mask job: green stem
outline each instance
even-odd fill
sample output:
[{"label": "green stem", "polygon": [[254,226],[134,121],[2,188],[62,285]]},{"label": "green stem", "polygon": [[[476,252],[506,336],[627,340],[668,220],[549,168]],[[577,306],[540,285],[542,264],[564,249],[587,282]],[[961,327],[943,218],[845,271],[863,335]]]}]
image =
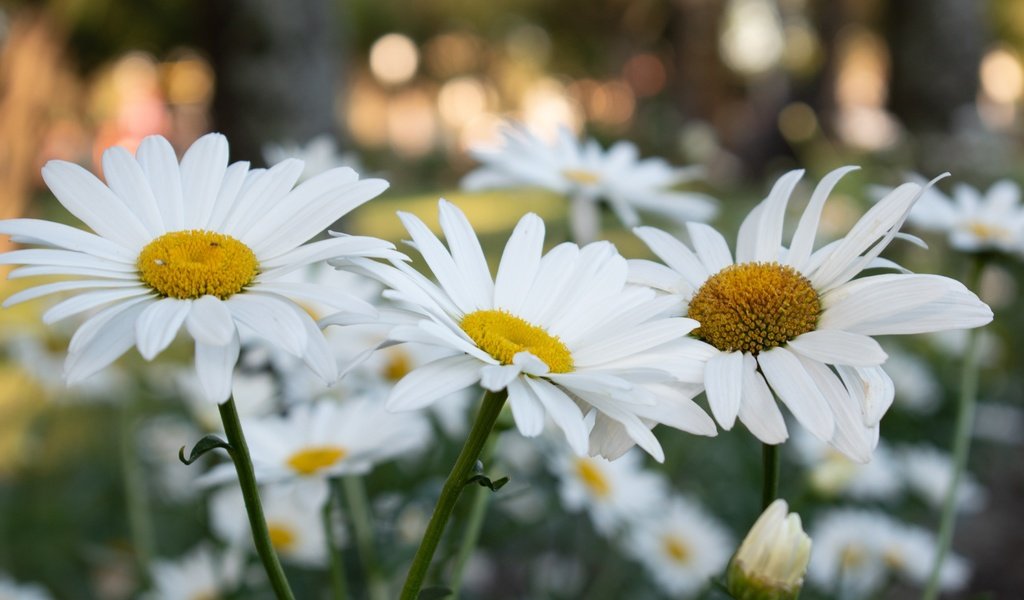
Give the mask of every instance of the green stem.
[{"label": "green stem", "polygon": [[278,600],[295,600],[270,538],[260,499],[252,461],[243,432],[233,397],[218,406],[227,439],[230,445],[229,453],[235,466],[244,500],[256,549]]},{"label": "green stem", "polygon": [[762,447],[763,480],[762,493],[762,510],[766,509],[778,496],[778,491],[780,476],[780,445],[765,444]]},{"label": "green stem", "polygon": [[415,600],[421,588],[432,559],[457,500],[471,473],[474,465],[503,407],[507,397],[507,392],[503,390],[499,392],[485,392],[475,421],[446,481],[418,549],[414,557],[401,594],[401,600]]},{"label": "green stem", "polygon": [[[935,600],[939,594],[941,569],[951,547],[955,526],[958,492],[965,471],[970,449],[971,435],[973,429],[979,380],[979,363],[981,328],[971,330],[960,375],[960,390],[953,442],[952,459],[952,475],[945,496],[941,514],[936,553],[933,561],[931,573],[922,598],[926,600]],[[976,258],[972,265],[972,271],[967,279],[971,289],[978,289],[983,265],[982,259]]]},{"label": "green stem", "polygon": [[152,523],[149,513],[149,501],[145,478],[140,462],[135,435],[135,401],[126,401],[120,408],[120,458],[129,528],[138,569],[143,585],[148,585],[150,574],[149,567],[153,553],[153,534]]},{"label": "green stem", "polygon": [[[452,591],[451,597],[455,600],[459,597],[465,568],[474,550],[478,544],[484,521],[493,492],[485,487],[479,485],[473,493],[473,498],[468,519],[461,543],[452,569],[450,586]],[[492,458],[497,437],[491,435],[481,452],[480,460],[486,464]]]},{"label": "green stem", "polygon": [[387,600],[389,596],[387,588],[387,583],[380,572],[375,545],[373,526],[373,519],[363,478],[359,476],[352,475],[339,478],[349,513],[360,559],[368,579],[368,597],[372,600]]},{"label": "green stem", "polygon": [[332,600],[346,600],[347,596],[344,567],[341,553],[336,538],[333,517],[334,500],[333,494],[329,492],[328,497],[323,509],[323,525],[325,533],[325,538],[330,561],[329,566],[331,580]]}]

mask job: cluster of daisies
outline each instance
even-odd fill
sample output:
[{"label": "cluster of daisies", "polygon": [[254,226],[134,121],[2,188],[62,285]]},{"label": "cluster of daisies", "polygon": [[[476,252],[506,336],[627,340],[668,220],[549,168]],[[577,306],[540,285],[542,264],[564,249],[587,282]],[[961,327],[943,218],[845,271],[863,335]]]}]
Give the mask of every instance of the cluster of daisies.
[{"label": "cluster of daisies", "polygon": [[[655,426],[710,437],[739,423],[765,444],[783,444],[792,430],[778,401],[812,437],[856,462],[869,462],[879,443],[879,423],[894,400],[895,386],[883,366],[888,356],[873,336],[975,328],[990,322],[992,311],[961,283],[943,276],[914,274],[880,255],[901,233],[923,202],[943,202],[931,182],[910,182],[885,193],[843,237],[823,244],[817,233],[827,199],[849,167],[830,172],[814,189],[789,238],[784,236],[788,208],[803,172],[787,172],[743,221],[734,246],[706,222],[718,205],[702,194],[674,190],[699,174],[638,156],[636,147],[623,141],[606,150],[563,134],[552,147],[519,128],[509,127],[501,148],[473,153],[484,165],[465,178],[467,189],[542,185],[571,199],[575,240],[548,247],[544,221],[531,213],[520,218],[495,264],[486,255],[467,216],[445,199],[437,207],[442,238],[413,214],[398,213],[426,273],[388,241],[329,230],[341,217],[385,191],[387,183],[339,166],[311,174],[301,160],[286,158],[266,170],[228,161],[228,141],[217,133],[201,137],[179,159],[168,142],[157,136],[145,139],[134,154],[116,147],[103,154],[104,183],[81,167],[57,160],[46,164],[42,175],[59,202],[92,231],[30,217],[0,221],[0,232],[28,248],[0,254],[0,264],[15,265],[8,278],[51,277],[6,298],[4,307],[55,294],[66,296],[42,313],[47,325],[81,319],[68,344],[64,378],[74,385],[104,372],[133,346],[146,361],[154,361],[185,331],[194,345],[194,366],[174,378],[196,402],[197,422],[215,431],[214,406],[236,398],[264,499],[271,539],[284,559],[319,566],[326,560],[326,536],[345,537],[319,517],[331,500],[330,482],[368,472],[381,462],[410,460],[437,440],[424,407],[452,433],[465,427],[468,399],[476,389],[505,394],[515,428],[528,439],[556,429],[568,447],[551,469],[564,475],[562,498],[569,509],[587,507],[599,532],[610,534],[629,524],[628,546],[636,557],[658,556],[665,564],[651,572],[674,594],[696,590],[729,559],[732,538],[692,501],[670,494],[639,465],[638,447],[658,461],[666,460]],[[201,547],[188,562],[229,565],[211,569],[218,594],[236,584],[247,528],[231,467],[221,464],[187,484],[216,490],[210,510],[215,532],[229,549],[223,557]],[[967,225],[952,206],[942,224],[959,243],[997,244],[1019,235],[1022,221],[1004,217],[1020,200],[997,185],[988,204],[973,196],[957,205],[975,224]],[[601,236],[597,209],[605,203],[658,259],[628,259]],[[685,236],[639,224],[638,209],[685,221]],[[154,572],[154,585],[175,580],[180,568],[162,563]]]}]

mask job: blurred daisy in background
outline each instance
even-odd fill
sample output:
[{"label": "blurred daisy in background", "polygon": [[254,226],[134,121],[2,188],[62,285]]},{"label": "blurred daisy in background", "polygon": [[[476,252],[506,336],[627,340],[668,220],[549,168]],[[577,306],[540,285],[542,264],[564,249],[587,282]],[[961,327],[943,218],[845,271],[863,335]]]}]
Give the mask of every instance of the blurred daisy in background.
[{"label": "blurred daisy in background", "polygon": [[[328,556],[323,518],[320,511],[313,507],[300,488],[290,485],[261,486],[260,495],[271,542],[282,561],[313,568],[326,566]],[[255,552],[253,544],[243,497],[240,489],[230,487],[217,491],[209,500],[210,525],[214,534],[231,548],[242,548]],[[339,530],[333,539],[344,539],[343,532]]]},{"label": "blurred daisy in background", "polygon": [[204,544],[195,548],[176,560],[163,559],[154,561],[151,568],[152,589],[143,596],[144,600],[214,600],[228,597],[238,587],[241,577],[242,563],[238,554],[232,556],[230,552],[220,555],[208,545]]},{"label": "blurred daisy in background", "polygon": [[28,583],[19,583],[2,573],[0,573],[0,598],[14,600],[52,600],[52,596],[43,587],[36,584]]},{"label": "blurred daisy in background", "polygon": [[801,428],[794,434],[791,446],[797,459],[807,470],[806,476],[812,488],[818,493],[828,497],[846,497],[857,500],[890,502],[902,497],[903,484],[900,466],[885,443],[881,441],[872,454],[870,462],[862,464],[852,460]]},{"label": "blurred daisy in background", "polygon": [[554,453],[549,460],[549,467],[559,480],[559,494],[565,508],[571,512],[587,511],[597,531],[605,535],[612,535],[638,519],[649,516],[664,504],[668,493],[667,481],[658,473],[643,468],[643,454],[636,451],[628,452],[612,462],[602,457],[590,457],[578,456],[563,451]]},{"label": "blurred daisy in background", "polygon": [[[788,248],[783,246],[783,225],[788,200],[804,171],[793,171],[780,178],[766,199],[753,209],[740,226],[734,259],[723,236],[706,224],[687,224],[694,251],[664,231],[645,226],[634,231],[667,266],[644,260],[631,261],[631,279],[674,294],[687,306],[686,314],[701,324],[692,334],[713,348],[704,376],[707,397],[715,418],[724,429],[731,429],[737,418],[765,444],[780,444],[789,435],[773,391],[805,429],[856,461],[867,462],[878,441],[878,423],[893,401],[894,386],[881,366],[888,356],[871,336],[979,327],[991,321],[993,312],[959,281],[940,276],[911,274],[879,256],[895,236],[922,189],[920,185],[906,183],[870,209],[844,237],[814,251],[816,233],[824,204],[838,180],[855,167],[845,167],[829,173],[816,188],[799,221]],[[887,267],[901,272],[855,278],[863,270]]]},{"label": "blurred daisy in background", "polygon": [[[650,430],[657,422],[700,435],[715,435],[714,422],[691,400],[692,394],[660,394],[648,384],[699,380],[705,345],[684,337],[697,323],[679,316],[674,298],[657,295],[651,288],[627,285],[627,263],[607,241],[581,247],[565,242],[543,256],[544,222],[534,214],[525,215],[514,229],[493,279],[475,232],[461,210],[441,199],[440,220],[448,248],[415,215],[398,213],[439,284],[432,282],[400,260],[389,265],[361,258],[334,262],[339,268],[351,268],[382,281],[389,289],[383,295],[408,312],[405,323],[390,329],[389,338],[397,342],[418,342],[447,349],[457,353],[416,368],[394,386],[386,403],[393,410],[415,410],[477,383],[491,391],[508,390],[508,402],[518,430],[527,437],[539,436],[549,415],[577,454],[600,451],[607,445],[619,453],[634,442],[661,462],[665,453]],[[592,412],[594,422],[585,419]]]},{"label": "blurred daisy in background", "polygon": [[298,159],[304,163],[304,169],[300,182],[338,167],[347,167],[359,172],[363,171],[361,162],[355,152],[340,152],[335,136],[328,134],[321,134],[312,138],[304,144],[289,143],[275,144],[266,144],[263,148],[263,156],[267,164],[272,165],[282,162],[288,159]]},{"label": "blurred daisy in background", "polygon": [[640,159],[637,147],[630,142],[619,141],[605,151],[595,139],[580,141],[567,128],[561,128],[554,144],[549,144],[521,126],[506,124],[502,130],[502,145],[497,148],[472,148],[469,154],[483,165],[466,175],[461,187],[472,191],[499,188],[534,186],[547,189],[569,198],[574,241],[583,244],[597,239],[600,229],[599,202],[606,202],[625,226],[632,227],[640,223],[638,210],[653,212],[677,221],[708,221],[717,214],[717,202],[705,194],[674,190],[676,186],[696,180],[703,174],[700,167],[677,168],[659,158]]},{"label": "blurred daisy in background", "polygon": [[[902,446],[897,452],[903,478],[908,489],[933,508],[938,509],[942,507],[953,476],[952,458],[949,454],[926,444]],[[984,506],[986,493],[984,489],[971,474],[964,472],[956,496],[957,510],[965,512],[976,512]]]},{"label": "blurred daisy in background", "polygon": [[135,156],[118,146],[102,154],[106,185],[80,166],[61,161],[48,162],[42,176],[61,204],[93,230],[95,234],[54,222],[31,219],[0,220],[0,230],[15,242],[43,246],[0,254],[0,264],[21,264],[8,277],[52,275],[82,278],[37,285],[7,298],[5,306],[55,293],[78,292],[44,312],[43,321],[49,324],[98,309],[72,336],[65,368],[65,380],[72,385],[103,369],[134,345],[150,361],[170,345],[183,325],[195,340],[195,368],[207,400],[225,402],[231,394],[232,373],[239,354],[239,329],[246,329],[302,360],[327,383],[337,378],[336,363],[319,328],[299,303],[314,300],[332,305],[337,311],[352,310],[375,314],[373,307],[339,290],[279,283],[278,279],[289,272],[330,257],[349,256],[399,257],[390,243],[370,237],[342,236],[302,245],[346,213],[381,193],[389,185],[383,180],[360,180],[353,169],[337,168],[292,189],[303,170],[302,161],[288,160],[266,170],[249,170],[247,162],[228,165],[228,142],[221,134],[207,134],[193,144],[179,163],[169,142],[158,135],[143,140]]},{"label": "blurred daisy in background", "polygon": [[735,548],[732,536],[725,527],[696,502],[683,497],[672,497],[656,511],[648,514],[649,518],[639,521],[633,525],[624,543],[626,552],[645,567],[656,583],[668,594],[674,597],[691,596],[709,584],[712,577],[722,574]]},{"label": "blurred daisy in background", "polygon": [[[934,187],[928,187],[907,218],[908,223],[921,230],[946,234],[952,247],[966,252],[995,251],[1018,254],[1024,253],[1024,207],[1021,203],[1021,191],[1019,185],[1009,180],[999,180],[984,193],[969,185],[962,183],[954,184],[952,195],[948,195]],[[907,178],[922,184],[926,182],[925,178],[911,173]],[[889,189],[880,187],[873,190],[878,198],[887,193]]]}]

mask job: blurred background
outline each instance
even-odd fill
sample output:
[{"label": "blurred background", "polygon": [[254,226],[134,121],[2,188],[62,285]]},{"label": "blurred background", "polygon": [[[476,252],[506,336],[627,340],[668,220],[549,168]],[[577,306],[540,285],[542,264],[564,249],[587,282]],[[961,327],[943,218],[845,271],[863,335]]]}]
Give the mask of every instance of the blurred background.
[{"label": "blurred background", "polygon": [[[602,0],[434,0],[428,3],[393,0],[56,0],[35,3],[7,0],[0,6],[0,218],[62,214],[40,179],[40,168],[49,159],[71,160],[99,173],[99,155],[112,144],[132,149],[148,134],[166,135],[180,152],[205,131],[223,131],[231,142],[232,159],[264,164],[267,144],[303,144],[326,133],[342,152],[355,152],[364,172],[389,179],[392,190],[353,217],[353,229],[390,239],[402,238],[394,208],[412,208],[432,220],[438,195],[461,198],[457,181],[474,165],[467,148],[495,142],[503,119],[520,120],[540,136],[553,137],[560,125],[603,142],[631,139],[645,155],[707,168],[701,190],[722,199],[725,236],[780,172],[800,165],[815,178],[844,163],[866,167],[853,181],[895,184],[910,170],[932,176],[944,171],[984,189],[999,177],[1021,180],[1024,3],[1013,0]],[[117,564],[104,558],[124,535],[115,450],[98,431],[117,414],[95,408],[47,409],[41,384],[20,368],[4,364],[0,405],[0,571],[48,584],[62,598],[116,597]],[[1003,257],[987,273],[982,296],[996,310],[995,351],[986,364],[981,396],[996,406],[971,462],[987,491],[987,508],[962,520],[956,546],[975,567],[965,598],[1019,598],[1024,591],[1024,525],[1018,506],[1024,490],[1024,420],[1021,416],[1019,261]],[[957,352],[936,343],[923,351],[932,361],[934,407],[925,413],[895,409],[882,435],[945,447],[951,433]],[[681,442],[683,459],[669,467],[685,489],[687,478],[723,477],[706,464],[708,454],[747,455],[756,473],[757,447],[735,432],[716,441]],[[495,196],[463,197],[479,214],[497,215],[492,228],[498,239],[528,207],[558,221],[565,211],[552,197],[533,194],[521,205]],[[909,251],[901,260],[911,268],[960,276],[966,263],[935,239],[932,252]],[[866,206],[862,186],[845,183],[825,225],[842,232]],[[931,528],[936,514],[910,503],[901,514]],[[7,310],[0,317],[7,333],[38,317]],[[710,497],[727,497],[734,480],[696,483]],[[625,254],[643,252],[624,232],[610,232]],[[724,500],[721,509],[750,521],[750,511]],[[914,597],[898,585],[887,588],[892,597]],[[720,471],[739,478],[746,466]],[[794,475],[790,490],[804,487]]]}]

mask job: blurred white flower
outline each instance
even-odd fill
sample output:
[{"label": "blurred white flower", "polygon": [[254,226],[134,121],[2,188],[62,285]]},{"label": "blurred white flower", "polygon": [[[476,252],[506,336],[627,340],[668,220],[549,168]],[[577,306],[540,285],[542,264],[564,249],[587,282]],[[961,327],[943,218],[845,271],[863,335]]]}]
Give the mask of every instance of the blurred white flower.
[{"label": "blurred white flower", "polygon": [[[631,281],[662,289],[687,304],[686,314],[701,324],[692,334],[706,342],[710,351],[703,379],[713,415],[724,429],[731,429],[737,418],[762,442],[779,445],[789,435],[773,391],[804,428],[856,461],[867,462],[878,440],[880,420],[893,401],[894,386],[882,366],[887,356],[873,336],[980,327],[992,320],[992,311],[961,283],[942,276],[912,274],[879,256],[899,231],[907,213],[923,190],[910,182],[898,188],[863,215],[844,237],[813,251],[822,209],[837,181],[855,167],[845,167],[830,172],[816,187],[787,248],[783,246],[783,228],[788,201],[804,171],[788,172],[777,181],[767,198],[750,211],[738,231],[735,262],[724,237],[711,227],[698,223],[687,224],[694,250],[664,231],[645,226],[633,230],[666,265],[644,260],[631,260]],[[858,277],[863,270],[890,267],[904,272]]]},{"label": "blurred white flower", "polygon": [[[992,250],[1018,254],[1024,251],[1024,208],[1020,200],[1021,191],[1019,185],[1009,180],[996,181],[984,194],[974,187],[961,183],[954,185],[951,197],[934,187],[928,188],[911,212],[907,220],[912,225],[922,230],[938,232],[946,234],[951,245],[958,250],[973,252]],[[909,179],[922,183],[926,181],[922,176],[910,174]],[[876,188],[875,193],[881,196],[888,188]]]},{"label": "blurred white flower", "polygon": [[40,585],[28,583],[19,583],[2,573],[0,573],[0,599],[7,600],[52,600],[52,596]]},{"label": "blurred white flower", "polygon": [[323,381],[335,381],[338,369],[318,326],[299,304],[313,297],[341,309],[374,314],[373,308],[340,290],[280,283],[279,276],[330,257],[350,256],[399,257],[390,243],[371,237],[341,236],[306,244],[334,221],[387,189],[387,181],[372,179],[360,180],[353,169],[337,168],[292,189],[302,171],[302,162],[290,159],[267,170],[249,170],[247,163],[228,164],[228,142],[221,134],[207,134],[194,143],[179,162],[168,140],[156,135],[143,140],[135,156],[119,146],[104,151],[102,164],[107,184],[76,164],[51,160],[43,169],[43,178],[64,207],[97,233],[34,218],[0,221],[0,231],[15,242],[43,246],[0,254],[0,264],[18,264],[8,277],[51,275],[85,277],[41,284],[7,297],[5,306],[56,293],[75,292],[42,314],[46,324],[98,310],[74,332],[63,374],[72,385],[102,370],[134,346],[149,361],[165,350],[183,327],[195,341],[195,368],[205,399],[220,403],[230,398],[232,375],[240,351],[239,328],[246,328],[305,362]]},{"label": "blurred white flower", "polygon": [[[328,559],[324,526],[321,511],[306,497],[303,489],[290,485],[261,486],[260,494],[270,539],[281,560],[309,567],[320,567],[325,565]],[[210,524],[215,535],[232,548],[242,548],[255,552],[241,490],[236,487],[227,487],[212,494],[209,503]],[[343,532],[338,530],[334,539],[342,539]]]},{"label": "blurred white flower", "polygon": [[202,436],[201,432],[190,422],[184,418],[170,415],[161,415],[149,419],[142,423],[136,437],[141,455],[149,467],[148,478],[155,483],[160,493],[160,498],[173,502],[185,502],[194,499],[200,490],[196,480],[202,472],[194,466],[186,465],[179,460],[179,449],[184,446],[186,450]]},{"label": "blurred white flower", "polygon": [[[679,303],[646,287],[626,285],[627,263],[607,241],[581,247],[567,242],[542,255],[545,223],[533,213],[522,217],[511,235],[493,279],[478,239],[464,214],[452,204],[440,200],[440,221],[448,243],[447,249],[419,218],[407,213],[398,213],[440,285],[435,284],[400,260],[391,265],[363,259],[334,263],[378,279],[390,288],[383,294],[406,310],[405,321],[390,329],[390,340],[430,344],[456,353],[410,371],[391,391],[387,404],[393,410],[411,410],[428,406],[440,398],[478,383],[490,391],[506,390],[516,426],[525,437],[539,436],[550,416],[578,455],[610,449],[619,454],[635,442],[661,462],[665,455],[650,427],[658,423],[701,435],[715,435],[714,422],[679,388],[665,394],[647,384],[692,380],[700,375],[704,353],[690,352],[704,344],[684,337],[697,323],[674,316]],[[585,419],[591,412],[596,416],[592,431]]]},{"label": "blurred white flower", "polygon": [[340,152],[335,137],[329,134],[320,134],[302,145],[293,143],[279,144],[266,144],[263,148],[263,155],[267,164],[272,165],[279,163],[291,158],[303,161],[305,168],[300,180],[305,180],[338,167],[347,167],[359,172],[363,171],[361,162],[356,154],[352,152]]},{"label": "blurred white flower", "polygon": [[62,332],[55,330],[49,333],[38,335],[26,332],[15,334],[5,341],[5,348],[16,363],[27,372],[58,402],[115,403],[122,399],[124,387],[128,382],[127,372],[119,368],[109,368],[85,380],[75,388],[69,389],[61,376],[63,365],[68,355],[66,350],[69,337],[62,337]]},{"label": "blurred white flower", "polygon": [[665,502],[668,492],[668,486],[661,474],[643,468],[643,455],[636,451],[628,452],[614,461],[599,457],[577,456],[563,451],[552,453],[549,459],[549,467],[559,480],[559,492],[563,505],[571,512],[587,511],[597,531],[605,535],[612,535],[638,519],[653,515]]},{"label": "blurred white flower", "polygon": [[811,539],[804,533],[800,517],[797,513],[789,513],[787,502],[777,498],[759,517],[733,557],[728,570],[728,589],[731,595],[738,600],[796,600],[803,585],[812,546]]},{"label": "blurred white flower", "polygon": [[864,464],[855,462],[805,431],[800,430],[793,437],[792,447],[798,460],[807,468],[807,477],[812,487],[820,494],[832,497],[843,496],[858,500],[892,501],[900,497],[903,489],[902,475],[889,447],[880,441],[869,462]]},{"label": "blurred white flower", "polygon": [[216,551],[204,544],[195,548],[176,560],[155,560],[151,566],[152,590],[143,596],[147,600],[215,600],[226,598],[239,584],[243,564],[240,555],[228,552],[218,556]]},{"label": "blurred white flower", "polygon": [[583,244],[596,239],[599,221],[597,202],[605,200],[625,226],[631,227],[640,224],[637,209],[661,214],[678,221],[709,221],[717,212],[717,201],[704,194],[673,190],[675,186],[695,180],[703,174],[699,167],[676,168],[659,158],[640,159],[638,149],[631,142],[619,141],[605,152],[595,139],[580,141],[565,127],[551,146],[522,127],[507,124],[502,130],[503,144],[498,148],[471,148],[470,155],[484,165],[466,175],[461,187],[470,190],[531,186],[542,187],[569,198],[573,204],[571,210],[576,242]]},{"label": "blurred white flower", "polygon": [[642,564],[661,588],[673,597],[690,596],[707,585],[711,578],[722,573],[735,546],[732,536],[718,521],[695,502],[682,497],[673,497],[646,518],[634,524],[628,534],[625,543],[625,550],[636,560]]},{"label": "blurred white flower", "polygon": [[[367,473],[377,464],[420,449],[430,440],[430,427],[419,413],[389,413],[381,402],[359,398],[340,401],[328,399],[295,405],[283,416],[270,416],[241,422],[249,447],[257,480],[262,483],[303,482],[311,504],[319,506],[328,498],[327,479],[335,476]],[[229,462],[218,465],[202,478],[205,484],[234,480],[235,467]]]},{"label": "blurred white flower", "polygon": [[[841,509],[828,512],[818,517],[810,535],[814,541],[807,579],[820,589],[839,598],[862,599],[876,592],[886,583],[889,574],[896,575],[913,584],[921,587],[928,577],[936,548],[934,536],[925,530],[899,522],[883,512],[855,509]],[[965,585],[969,570],[966,563],[961,557],[950,556],[944,564],[940,579],[943,589],[954,590]]]},{"label": "blurred white flower", "polygon": [[1024,440],[1024,411],[1018,406],[1006,403],[990,402],[981,402],[977,406],[974,429],[974,436],[988,441],[1009,444],[1021,444]]},{"label": "blurred white flower", "polygon": [[[943,506],[946,494],[952,480],[953,466],[951,456],[931,446],[920,444],[900,447],[897,452],[902,474],[907,487],[933,508],[939,509]],[[984,489],[969,473],[965,472],[956,495],[957,510],[965,512],[975,512],[984,506],[986,493]]]},{"label": "blurred white flower", "polygon": [[912,413],[923,415],[933,414],[942,403],[944,392],[928,362],[892,343],[883,343],[883,347],[889,356],[885,364],[886,371],[893,381],[896,392],[894,400],[894,406]]}]

